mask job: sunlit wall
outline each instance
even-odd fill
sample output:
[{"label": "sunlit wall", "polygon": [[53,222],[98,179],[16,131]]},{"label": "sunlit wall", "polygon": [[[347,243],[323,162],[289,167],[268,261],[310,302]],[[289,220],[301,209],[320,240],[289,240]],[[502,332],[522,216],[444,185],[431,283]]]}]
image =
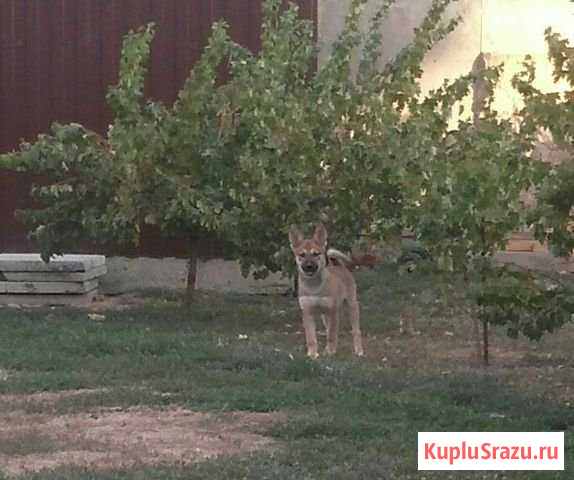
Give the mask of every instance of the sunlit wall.
[{"label": "sunlit wall", "polygon": [[[526,54],[532,55],[538,64],[537,86],[549,91],[562,88],[552,83],[551,68],[546,57],[546,46],[544,40],[544,30],[549,26],[574,41],[574,4],[568,0],[460,0],[449,6],[448,16],[462,15],[462,23],[448,38],[434,47],[423,64],[424,72],[422,87],[424,91],[439,86],[445,78],[455,78],[470,71],[474,61],[480,52],[484,53],[489,66],[504,62],[505,72],[496,95],[495,108],[502,114],[510,114],[520,107],[520,99],[510,84],[511,77],[519,71]],[[413,29],[420,23],[433,0],[397,0],[392,8],[382,30],[384,45],[384,60],[392,59],[413,36]],[[320,62],[324,61],[330,50],[330,46],[341,30],[350,0],[319,0],[319,38],[321,51]],[[367,8],[366,17],[379,1],[371,0]],[[470,102],[465,114],[470,115]]]}]

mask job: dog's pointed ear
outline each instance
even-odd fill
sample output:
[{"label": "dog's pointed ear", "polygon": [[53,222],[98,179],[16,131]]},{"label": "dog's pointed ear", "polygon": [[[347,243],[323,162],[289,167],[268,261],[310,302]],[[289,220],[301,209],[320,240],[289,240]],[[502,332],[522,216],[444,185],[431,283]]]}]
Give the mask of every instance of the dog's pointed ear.
[{"label": "dog's pointed ear", "polygon": [[316,226],[315,231],[313,237],[323,248],[326,248],[327,244],[327,232],[323,224],[321,223],[320,223]]},{"label": "dog's pointed ear", "polygon": [[296,225],[291,225],[289,233],[289,238],[291,249],[293,250],[302,242],[304,238],[303,235],[299,229]]}]

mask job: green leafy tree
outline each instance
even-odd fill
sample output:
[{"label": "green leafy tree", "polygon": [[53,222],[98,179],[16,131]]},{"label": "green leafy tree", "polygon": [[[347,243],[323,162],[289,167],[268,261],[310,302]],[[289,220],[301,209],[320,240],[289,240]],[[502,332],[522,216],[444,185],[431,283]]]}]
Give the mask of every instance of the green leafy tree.
[{"label": "green leafy tree", "polygon": [[[474,298],[491,279],[500,275],[493,259],[494,253],[505,248],[511,234],[525,225],[527,211],[521,202],[521,193],[535,185],[539,178],[539,171],[536,164],[527,157],[528,146],[513,130],[509,123],[490,114],[476,126],[469,122],[460,122],[457,129],[446,136],[426,162],[421,163],[417,186],[420,193],[417,199],[407,207],[410,228],[414,231],[421,242],[429,249],[441,268],[454,274],[453,279],[463,277],[469,292]],[[488,363],[488,324],[494,320],[482,315],[483,299],[477,302],[478,309],[474,313],[475,318],[483,321],[483,360]]]},{"label": "green leafy tree", "polygon": [[564,160],[558,165],[550,167],[548,178],[537,194],[537,209],[532,219],[535,224],[537,238],[542,241],[548,241],[553,252],[561,256],[570,255],[574,248],[574,237],[572,229],[572,215],[574,204],[574,143],[574,47],[557,33],[547,28],[545,35],[548,48],[548,57],[554,67],[553,75],[555,82],[562,82],[568,86],[563,93],[555,92],[545,93],[534,87],[533,83],[536,78],[536,67],[531,57],[527,57],[524,63],[524,71],[514,78],[514,85],[524,98],[525,106],[521,113],[524,119],[523,126],[524,132],[534,139],[541,129],[551,133],[552,139],[564,154]]},{"label": "green leafy tree", "polygon": [[114,123],[110,126],[107,139],[77,124],[62,125],[55,123],[49,133],[40,135],[35,143],[23,143],[19,151],[2,156],[1,161],[3,167],[19,171],[40,173],[47,177],[46,183],[33,187],[32,194],[40,207],[16,213],[30,230],[30,237],[37,242],[46,262],[53,254],[60,254],[74,247],[81,240],[131,242],[138,242],[143,211],[133,193],[143,190],[144,175],[140,171],[140,165],[146,163],[153,154],[147,150],[140,156],[145,139],[154,126],[154,122],[150,120],[155,114],[151,105],[145,108],[142,104],[145,72],[145,59],[149,54],[149,43],[154,34],[151,26],[138,33],[129,33],[124,42],[118,85],[109,91],[108,100],[115,116]]},{"label": "green leafy tree", "polygon": [[127,35],[123,46],[118,84],[109,91],[108,102],[115,116],[106,139],[78,124],[61,125],[56,122],[47,134],[39,135],[35,143],[22,143],[20,150],[1,157],[1,166],[18,171],[40,173],[47,177],[46,183],[33,187],[32,195],[41,207],[16,213],[30,230],[30,237],[37,242],[46,262],[53,254],[60,254],[74,247],[81,240],[129,242],[138,242],[144,209],[140,202],[146,184],[145,165],[151,163],[156,151],[147,148],[146,138],[155,138],[155,128],[160,114],[153,104],[143,105],[143,92],[147,58],[153,33],[152,25],[138,32]]},{"label": "green leafy tree", "polygon": [[[215,87],[218,67],[229,54],[230,43],[223,22],[214,25],[209,43],[172,109],[145,99],[143,91],[154,28],[151,24],[126,36],[122,50],[118,83],[109,90],[107,101],[115,117],[105,138],[77,124],[64,125],[54,124],[49,133],[40,135],[35,143],[24,143],[19,150],[1,157],[2,167],[19,171],[41,173],[47,178],[47,183],[33,187],[32,194],[40,207],[16,213],[29,229],[31,238],[37,242],[45,260],[74,248],[82,239],[98,243],[138,243],[143,225],[156,225],[164,235],[187,235],[194,239],[202,232],[215,233],[223,206],[217,180],[230,173],[214,164],[221,159],[225,145],[218,133],[218,95]],[[196,256],[193,244],[189,285],[193,290]]]},{"label": "green leafy tree", "polygon": [[[393,1],[381,1],[365,32],[360,27],[366,0],[356,0],[352,2],[342,31],[325,63],[315,70],[313,61],[316,55],[312,25],[299,19],[295,6],[283,12],[280,1],[266,1],[261,53],[232,61],[232,77],[226,90],[229,100],[229,110],[237,116],[232,130],[240,157],[240,169],[236,178],[239,183],[232,189],[238,202],[229,235],[239,247],[244,267],[262,266],[261,275],[267,270],[289,270],[293,262],[285,240],[290,223],[311,224],[321,218],[332,234],[331,241],[342,248],[349,248],[364,236],[374,241],[400,235],[402,223],[402,184],[406,177],[406,165],[417,158],[417,151],[406,146],[419,136],[426,139],[435,135],[435,125],[417,124],[415,133],[414,118],[404,118],[404,111],[410,102],[418,102],[422,96],[418,82],[422,72],[420,65],[429,49],[455,28],[459,19],[443,22],[442,18],[450,1],[435,0],[421,25],[416,31],[414,39],[393,61],[383,68],[378,64],[382,50],[381,25]],[[358,70],[353,70],[353,58],[360,46]],[[436,98],[430,102],[446,103],[446,99]]]},{"label": "green leafy tree", "polygon": [[[523,226],[534,225],[537,238],[542,241],[548,240],[558,254],[570,253],[574,245],[570,231],[570,218],[573,198],[567,185],[572,162],[553,167],[532,159],[532,152],[541,128],[550,131],[558,144],[567,151],[572,149],[572,91],[564,94],[542,92],[533,87],[536,71],[532,59],[527,57],[524,71],[513,79],[513,84],[525,98],[525,108],[519,113],[520,124],[518,129],[490,114],[480,120],[476,128],[468,131],[469,126],[460,126],[456,133],[465,137],[451,143],[466,157],[475,157],[471,168],[463,167],[461,171],[463,177],[449,180],[449,184],[459,191],[457,209],[447,209],[454,217],[459,234],[454,236],[457,246],[446,247],[456,266],[457,255],[464,267],[465,249],[469,259],[463,269],[465,276],[473,268],[476,272],[471,292],[477,307],[476,314],[484,326],[484,355],[487,362],[487,328],[489,323],[505,326],[509,336],[515,337],[521,334],[535,340],[569,322],[573,313],[574,297],[570,284],[558,275],[549,275],[514,267],[502,267],[492,263],[492,255],[496,249],[504,247],[509,234]],[[571,85],[574,78],[572,48],[558,35],[547,29],[546,38],[549,48],[549,57],[555,67],[555,80],[569,79]],[[520,193],[527,190],[536,192],[536,207],[529,209],[520,204]],[[439,240],[438,247],[442,254],[447,244]],[[447,214],[445,225],[452,226]],[[456,154],[451,160],[461,157]]]},{"label": "green leafy tree", "polygon": [[[46,257],[68,250],[80,237],[96,241],[138,241],[142,225],[154,224],[166,235],[211,234],[230,241],[246,272],[254,267],[257,274],[293,268],[286,240],[290,223],[314,223],[320,219],[332,227],[333,242],[346,249],[364,236],[376,241],[399,235],[405,227],[412,228],[443,263],[460,272],[472,271],[479,259],[489,258],[494,248],[503,244],[507,234],[522,220],[516,195],[532,181],[528,162],[523,162],[524,147],[507,123],[485,114],[478,129],[463,121],[456,132],[448,130],[449,118],[455,105],[468,94],[474,78],[468,74],[423,96],[420,86],[421,64],[427,52],[454,29],[460,19],[442,20],[451,0],[435,0],[410,43],[386,66],[379,66],[383,44],[380,29],[393,0],[382,0],[365,31],[360,26],[366,0],[352,1],[342,32],[325,63],[317,68],[313,24],[301,18],[295,5],[285,8],[280,0],[266,0],[263,9],[262,48],[254,54],[231,42],[224,23],[215,23],[209,43],[172,107],[144,99],[143,87],[154,30],[153,25],[128,35],[124,42],[118,84],[111,88],[107,98],[115,117],[104,139],[78,125],[54,126],[50,133],[2,158],[2,164],[18,170],[47,173],[50,182],[33,190],[42,208],[20,213]],[[227,65],[228,81],[217,81],[220,66]],[[193,287],[195,256],[191,256],[189,285]],[[496,71],[488,70],[487,80],[496,81]],[[358,70],[354,70],[353,55],[359,55]]]},{"label": "green leafy tree", "polygon": [[[450,0],[435,0],[413,41],[384,70],[376,67],[381,51],[380,25],[393,1],[382,1],[366,32],[361,32],[359,19],[367,0],[353,0],[343,31],[325,65],[317,68],[313,24],[300,18],[296,5],[284,8],[279,0],[265,1],[261,52],[251,53],[229,40],[224,23],[214,25],[209,43],[172,107],[144,99],[143,86],[154,32],[152,26],[129,34],[124,41],[118,84],[111,88],[107,98],[115,118],[104,139],[78,125],[54,125],[50,133],[2,158],[2,164],[13,169],[46,173],[50,181],[33,191],[42,208],[20,213],[46,257],[70,249],[78,239],[137,242],[143,225],[156,224],[165,235],[209,233],[231,241],[246,270],[256,267],[262,276],[268,271],[287,270],[292,263],[286,246],[287,230],[289,223],[313,223],[320,217],[337,226],[335,242],[347,248],[363,234],[378,238],[401,231],[401,184],[408,161],[414,161],[416,150],[405,156],[405,143],[416,138],[436,135],[434,128],[402,119],[403,110],[421,94],[418,85],[424,54],[455,27],[457,19],[443,24],[441,18]],[[358,73],[352,70],[352,54],[360,44],[364,47]],[[220,65],[227,64],[230,77],[226,83],[217,82]]]},{"label": "green leafy tree", "polygon": [[122,167],[113,161],[113,155],[105,141],[98,135],[77,124],[64,125],[54,124],[48,134],[40,135],[34,144],[24,143],[17,154],[7,155],[2,158],[2,167],[25,172],[40,172],[47,177],[47,183],[33,186],[32,195],[40,207],[32,210],[18,211],[17,215],[29,229],[29,236],[37,242],[43,257],[47,262],[53,254],[61,254],[73,248],[78,242],[87,238],[102,238],[128,242],[137,239],[139,229],[136,218],[122,213],[122,198],[119,194],[123,180]]}]

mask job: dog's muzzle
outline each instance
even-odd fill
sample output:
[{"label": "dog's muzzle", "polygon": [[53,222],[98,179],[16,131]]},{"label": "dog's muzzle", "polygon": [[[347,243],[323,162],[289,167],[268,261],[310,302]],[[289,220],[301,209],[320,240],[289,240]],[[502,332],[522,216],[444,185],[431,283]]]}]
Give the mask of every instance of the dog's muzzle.
[{"label": "dog's muzzle", "polygon": [[313,263],[309,264],[305,264],[301,266],[301,270],[307,275],[310,276],[314,275],[317,271],[318,269],[318,265]]}]

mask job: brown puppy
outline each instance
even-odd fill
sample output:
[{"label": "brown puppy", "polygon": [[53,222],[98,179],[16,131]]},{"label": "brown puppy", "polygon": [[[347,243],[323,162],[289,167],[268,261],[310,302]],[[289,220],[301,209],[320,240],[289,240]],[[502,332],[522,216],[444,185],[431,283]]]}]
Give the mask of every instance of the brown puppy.
[{"label": "brown puppy", "polygon": [[359,321],[359,306],[356,294],[356,285],[353,277],[346,265],[352,265],[352,260],[339,251],[332,249],[327,250],[327,233],[323,225],[319,224],[316,228],[312,238],[306,239],[297,227],[293,226],[289,233],[290,244],[298,267],[299,303],[302,310],[308,357],[318,358],[318,350],[315,321],[316,317],[321,315],[327,331],[327,339],[326,354],[335,354],[337,347],[339,322],[343,307],[347,306],[352,328],[354,351],[356,355],[363,356],[363,351],[361,333]]}]

